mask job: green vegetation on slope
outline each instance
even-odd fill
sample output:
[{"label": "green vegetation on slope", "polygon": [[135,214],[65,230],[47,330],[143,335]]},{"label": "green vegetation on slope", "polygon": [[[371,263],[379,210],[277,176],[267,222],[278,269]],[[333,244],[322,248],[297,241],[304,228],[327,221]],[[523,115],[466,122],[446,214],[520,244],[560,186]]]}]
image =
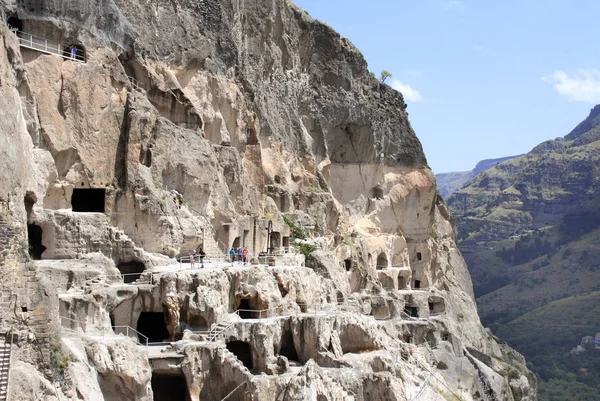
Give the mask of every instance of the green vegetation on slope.
[{"label": "green vegetation on slope", "polygon": [[581,355],[571,355],[569,351],[579,344],[582,337],[600,332],[600,291],[571,297],[552,302],[526,314],[499,328],[497,334],[525,355],[528,361],[528,366],[542,379],[539,383],[540,390],[539,395],[541,401],[576,400],[586,401],[600,399],[600,350],[595,350],[590,347]]},{"label": "green vegetation on slope", "polygon": [[[543,142],[526,155],[502,163],[478,175],[448,199],[448,206],[457,219],[459,246],[470,269],[482,321],[498,335],[527,356],[532,368],[540,377],[540,400],[564,400],[564,395],[573,400],[600,400],[598,382],[589,376],[600,377],[597,367],[598,354],[586,354],[574,360],[568,352],[586,334],[595,334],[599,327],[582,334],[576,326],[596,325],[597,321],[584,314],[600,303],[595,297],[600,289],[600,210],[600,106],[596,106],[587,118],[565,138]],[[586,294],[594,294],[593,301],[587,302]],[[563,323],[561,313],[572,319]],[[546,326],[551,323],[558,325],[556,329]],[[569,306],[562,308],[561,299]]]}]

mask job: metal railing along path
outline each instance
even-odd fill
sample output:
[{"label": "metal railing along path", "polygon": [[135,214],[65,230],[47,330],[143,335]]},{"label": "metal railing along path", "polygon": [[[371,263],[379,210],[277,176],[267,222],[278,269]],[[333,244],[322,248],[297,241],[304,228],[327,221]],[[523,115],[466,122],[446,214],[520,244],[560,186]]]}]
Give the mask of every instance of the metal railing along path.
[{"label": "metal railing along path", "polygon": [[58,43],[26,32],[20,31],[14,28],[9,29],[17,36],[20,46],[26,48],[42,52],[42,53],[58,55],[64,59],[70,60],[82,63],[86,63],[85,56],[86,55],[80,54],[81,50],[77,49],[73,52],[72,50],[66,50],[62,43]]},{"label": "metal railing along path", "polygon": [[142,333],[128,326],[113,326],[100,328],[94,327],[96,332],[87,333],[87,329],[88,323],[63,316],[59,316],[61,329],[80,336],[101,337],[103,341],[112,337],[122,337],[124,336],[142,346],[145,346],[147,351],[149,341],[148,337]]}]

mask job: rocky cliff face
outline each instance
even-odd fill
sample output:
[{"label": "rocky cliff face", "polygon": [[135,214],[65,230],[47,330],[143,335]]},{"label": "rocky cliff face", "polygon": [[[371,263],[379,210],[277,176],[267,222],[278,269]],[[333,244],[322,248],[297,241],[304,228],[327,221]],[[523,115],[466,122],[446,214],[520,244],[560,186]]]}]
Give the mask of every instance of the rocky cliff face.
[{"label": "rocky cliff face", "polygon": [[[219,400],[235,389],[233,399],[307,399],[404,400],[423,393],[433,401],[458,396],[468,400],[485,398],[482,382],[500,399],[535,399],[535,382],[520,356],[499,346],[478,320],[468,271],[454,242],[450,216],[437,195],[435,181],[408,120],[402,95],[369,76],[364,58],[350,42],[287,1],[115,1],[2,2],[3,20],[20,32],[1,26],[0,71],[0,152],[7,167],[0,172],[0,195],[3,329],[17,334],[13,366],[32,379],[12,374],[10,392],[22,400],[40,392],[47,399],[160,399],[169,390],[182,392],[181,399]],[[252,267],[219,263],[229,247],[249,247]],[[194,249],[207,251],[207,270],[193,270],[174,261]],[[169,341],[167,352],[155,354],[133,344],[128,338],[145,339]],[[286,253],[296,238],[302,254]]]}]

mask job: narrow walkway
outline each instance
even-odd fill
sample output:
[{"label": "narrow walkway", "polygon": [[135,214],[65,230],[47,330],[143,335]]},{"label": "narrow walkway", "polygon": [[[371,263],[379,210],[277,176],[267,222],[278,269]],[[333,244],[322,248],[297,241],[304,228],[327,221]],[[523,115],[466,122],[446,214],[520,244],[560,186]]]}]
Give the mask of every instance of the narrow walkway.
[{"label": "narrow walkway", "polygon": [[81,49],[76,49],[72,52],[71,48],[60,43],[54,42],[45,38],[21,31],[14,28],[9,28],[17,37],[19,41],[19,45],[22,47],[38,51],[47,54],[52,54],[60,56],[64,59],[84,63],[86,62],[85,56]]}]

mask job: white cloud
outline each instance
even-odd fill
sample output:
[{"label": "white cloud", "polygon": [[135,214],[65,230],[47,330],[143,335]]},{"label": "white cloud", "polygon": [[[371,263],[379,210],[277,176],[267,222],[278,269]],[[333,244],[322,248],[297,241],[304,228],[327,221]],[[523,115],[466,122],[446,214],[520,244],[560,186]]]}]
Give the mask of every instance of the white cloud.
[{"label": "white cloud", "polygon": [[594,104],[600,103],[600,70],[594,69],[578,69],[574,76],[569,76],[566,72],[559,70],[554,72],[551,76],[542,78],[543,81],[552,84],[559,94],[567,96],[569,100],[586,102]]},{"label": "white cloud", "polygon": [[485,46],[479,45],[473,45],[472,47],[475,52],[480,53],[485,53],[489,51]]},{"label": "white cloud", "polygon": [[402,82],[394,78],[391,83],[391,87],[396,90],[402,93],[405,99],[412,102],[418,102],[423,100],[422,95],[416,90],[409,85]]}]

